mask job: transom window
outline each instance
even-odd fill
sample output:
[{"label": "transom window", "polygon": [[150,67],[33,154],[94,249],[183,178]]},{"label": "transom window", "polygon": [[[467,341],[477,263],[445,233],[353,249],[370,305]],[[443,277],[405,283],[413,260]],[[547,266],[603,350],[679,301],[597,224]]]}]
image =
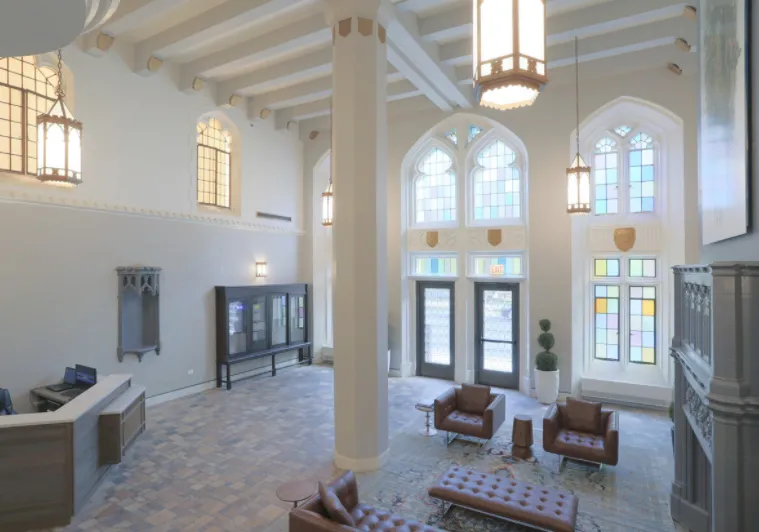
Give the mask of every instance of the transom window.
[{"label": "transom window", "polygon": [[523,259],[522,255],[482,255],[478,254],[472,256],[471,275],[477,276],[496,277],[518,277],[524,275],[524,271],[522,263]]},{"label": "transom window", "polygon": [[655,213],[656,195],[656,149],[653,138],[645,132],[634,133],[630,126],[622,125],[615,128],[596,142],[593,153],[594,203],[594,211],[597,216],[622,214]]},{"label": "transom window", "polygon": [[22,174],[37,175],[37,117],[47,112],[56,100],[57,73],[47,67],[37,68],[35,56],[25,56],[21,57],[0,57],[0,170]]},{"label": "transom window", "polygon": [[449,155],[439,148],[432,148],[422,159],[418,166],[419,175],[415,178],[415,217],[416,223],[450,222],[456,220],[456,177],[453,167],[453,161]]},{"label": "transom window", "polygon": [[474,172],[474,220],[517,219],[521,217],[521,205],[520,174],[518,166],[516,153],[502,141],[496,140],[485,147],[475,158],[476,164]]},{"label": "transom window", "polygon": [[424,254],[416,254],[412,256],[411,275],[424,276],[456,277],[457,273],[457,256],[454,254],[436,255]]},{"label": "transom window", "polygon": [[[609,361],[624,361],[634,364],[656,365],[657,361],[657,293],[659,286],[655,257],[604,257],[592,259],[592,294],[594,349],[594,359]],[[626,337],[627,341],[620,341]]]},{"label": "transom window", "polygon": [[200,122],[197,126],[197,183],[198,203],[226,208],[230,207],[231,136],[229,132],[222,129],[220,121],[211,117],[207,122]]}]

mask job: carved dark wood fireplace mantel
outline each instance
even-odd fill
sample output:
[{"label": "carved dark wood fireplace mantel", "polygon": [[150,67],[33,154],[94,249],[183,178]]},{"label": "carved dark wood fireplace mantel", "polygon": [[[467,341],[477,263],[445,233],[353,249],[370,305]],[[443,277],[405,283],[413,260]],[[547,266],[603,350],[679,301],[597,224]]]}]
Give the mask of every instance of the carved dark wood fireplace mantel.
[{"label": "carved dark wood fireplace mantel", "polygon": [[675,330],[670,353],[675,363],[674,424],[675,477],[671,494],[671,517],[693,532],[759,532],[759,412],[759,263],[715,263],[707,266],[678,266],[674,268]]}]

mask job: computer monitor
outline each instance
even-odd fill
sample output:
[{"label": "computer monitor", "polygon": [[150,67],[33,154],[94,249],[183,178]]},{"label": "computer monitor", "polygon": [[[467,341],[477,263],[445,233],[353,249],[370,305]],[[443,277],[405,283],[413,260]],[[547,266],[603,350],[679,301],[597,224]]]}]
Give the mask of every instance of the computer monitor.
[{"label": "computer monitor", "polygon": [[70,385],[75,385],[77,381],[76,378],[76,372],[74,368],[70,367],[66,367],[65,372],[64,379],[64,383]]},{"label": "computer monitor", "polygon": [[79,365],[78,364],[75,366],[76,378],[76,383],[78,386],[89,387],[94,386],[97,382],[97,373],[95,368]]}]

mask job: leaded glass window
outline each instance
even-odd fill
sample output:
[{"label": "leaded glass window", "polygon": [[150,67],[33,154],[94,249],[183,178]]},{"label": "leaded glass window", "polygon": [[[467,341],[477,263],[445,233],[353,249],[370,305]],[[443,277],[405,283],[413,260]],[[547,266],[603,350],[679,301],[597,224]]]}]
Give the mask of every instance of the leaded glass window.
[{"label": "leaded glass window", "polygon": [[630,211],[634,213],[653,212],[655,195],[654,182],[654,147],[652,138],[644,133],[639,133],[630,140],[629,165],[630,193]]},{"label": "leaded glass window", "polygon": [[629,276],[635,278],[656,278],[656,259],[651,259],[631,258],[629,261]]},{"label": "leaded glass window", "polygon": [[620,259],[594,259],[594,277],[620,277]]},{"label": "leaded glass window", "polygon": [[440,148],[432,148],[421,161],[418,167],[419,174],[415,181],[415,223],[451,222],[456,220],[456,178],[451,157]]},{"label": "leaded glass window", "polygon": [[631,286],[629,291],[630,297],[630,362],[644,364],[656,364],[656,286]]},{"label": "leaded glass window", "polygon": [[595,212],[598,215],[613,214],[618,214],[618,185],[619,181],[618,168],[618,157],[617,144],[611,137],[605,137],[596,143],[593,168],[595,180]]},{"label": "leaded glass window", "polygon": [[483,130],[479,127],[478,126],[470,125],[469,127],[468,140],[468,144],[472,142]]},{"label": "leaded glass window", "polygon": [[[503,275],[504,276],[520,276],[524,275],[521,256],[499,255],[495,256],[474,256],[474,263],[473,274],[479,276]],[[494,269],[499,273],[493,273]]]},{"label": "leaded glass window", "polygon": [[455,128],[444,134],[445,138],[447,138],[453,145],[457,145],[458,143],[458,138],[457,133]]},{"label": "leaded glass window", "polygon": [[231,134],[223,129],[220,121],[211,117],[207,122],[200,122],[197,126],[197,181],[198,203],[226,208],[230,206]]},{"label": "leaded glass window", "polygon": [[516,162],[516,154],[510,147],[500,140],[496,140],[483,149],[476,157],[477,166],[474,172],[474,220],[517,219],[521,218],[521,199],[520,172]]},{"label": "leaded glass window", "polygon": [[596,359],[618,361],[620,358],[619,340],[620,318],[620,286],[596,285],[594,289],[595,348],[594,355]]},{"label": "leaded glass window", "polygon": [[632,129],[631,127],[626,125],[623,125],[618,127],[614,130],[620,137],[624,138],[630,133]]},{"label": "leaded glass window", "polygon": [[413,262],[413,274],[421,276],[456,276],[457,272],[457,259],[453,256],[415,256]]},{"label": "leaded glass window", "polygon": [[37,68],[35,56],[0,57],[0,170],[24,174],[37,175],[37,117],[48,112],[56,98],[57,74],[47,67]]}]

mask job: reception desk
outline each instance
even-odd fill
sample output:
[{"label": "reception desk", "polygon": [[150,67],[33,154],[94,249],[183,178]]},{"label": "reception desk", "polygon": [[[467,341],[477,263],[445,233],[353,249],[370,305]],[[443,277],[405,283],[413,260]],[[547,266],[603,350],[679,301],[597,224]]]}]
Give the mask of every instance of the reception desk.
[{"label": "reception desk", "polygon": [[0,417],[0,530],[7,532],[31,530],[66,525],[84,505],[113,463],[117,463],[124,451],[123,425],[113,421],[118,418],[127,420],[130,443],[144,428],[144,389],[132,385],[131,375],[112,375],[103,378],[94,386],[53,412]]}]

